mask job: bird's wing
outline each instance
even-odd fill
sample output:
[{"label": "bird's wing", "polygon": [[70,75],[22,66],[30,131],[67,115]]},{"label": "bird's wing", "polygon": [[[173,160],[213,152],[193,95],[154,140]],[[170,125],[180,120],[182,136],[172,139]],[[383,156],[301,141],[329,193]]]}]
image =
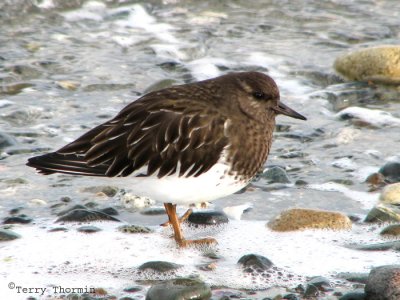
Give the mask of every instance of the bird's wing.
[{"label": "bird's wing", "polygon": [[92,176],[127,176],[131,174],[138,175],[138,169],[143,177],[155,174],[160,178],[172,174],[188,177],[198,176],[211,168],[218,160],[223,150],[228,144],[227,138],[224,133],[225,118],[217,113],[216,109],[209,105],[193,101],[189,107],[186,99],[179,99],[160,101],[156,98],[146,96],[132,103],[122,110],[115,118],[92,129],[73,142],[54,152],[29,159],[28,165],[37,168],[41,174],[50,174],[56,172]]}]

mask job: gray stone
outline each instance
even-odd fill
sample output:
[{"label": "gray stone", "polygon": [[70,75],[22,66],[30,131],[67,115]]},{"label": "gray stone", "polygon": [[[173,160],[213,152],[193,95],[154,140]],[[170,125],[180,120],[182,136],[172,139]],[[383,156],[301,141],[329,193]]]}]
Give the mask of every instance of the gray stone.
[{"label": "gray stone", "polygon": [[356,290],[356,291],[349,292],[345,294],[341,297],[340,296],[339,300],[364,300],[366,299],[366,295],[364,291],[360,290]]},{"label": "gray stone", "polygon": [[148,261],[137,268],[142,271],[147,271],[149,270],[158,272],[162,273],[176,270],[182,267],[182,265],[169,262],[165,261]]},{"label": "gray stone", "polygon": [[60,217],[55,221],[58,222],[86,222],[102,220],[107,221],[114,221],[119,222],[121,221],[117,219],[104,213],[98,211],[85,209],[75,209],[71,211]]},{"label": "gray stone", "polygon": [[77,229],[78,232],[89,233],[93,233],[101,231],[101,229],[95,226],[82,226],[78,228]]},{"label": "gray stone", "polygon": [[270,183],[290,183],[289,177],[284,169],[278,166],[273,166],[275,167],[268,168],[262,175],[262,177],[268,181]]},{"label": "gray stone", "polygon": [[32,218],[30,218],[27,216],[23,214],[16,216],[7,217],[4,219],[3,224],[27,224],[32,222]]},{"label": "gray stone", "polygon": [[119,226],[118,229],[120,232],[133,234],[140,233],[152,233],[153,231],[153,230],[147,227],[138,225],[121,225],[123,226]]},{"label": "gray stone", "polygon": [[368,251],[384,251],[391,250],[400,251],[400,241],[389,241],[391,242],[377,243],[373,244],[359,245],[352,247],[351,248],[359,250]]},{"label": "gray stone", "polygon": [[200,225],[216,225],[230,222],[226,214],[222,212],[216,211],[202,211],[200,212],[195,212],[191,213],[187,220],[188,220],[189,223]]},{"label": "gray stone", "polygon": [[383,236],[400,237],[400,224],[394,224],[386,227],[379,233]]},{"label": "gray stone", "polygon": [[207,300],[211,298],[211,288],[205,283],[197,279],[185,278],[176,278],[178,279],[166,280],[154,285],[149,289],[145,299],[149,300]]},{"label": "gray stone", "polygon": [[245,272],[251,273],[255,271],[260,272],[265,271],[269,269],[273,266],[273,263],[267,258],[263,256],[255,254],[249,254],[243,256],[238,260],[238,264],[242,265],[242,268],[243,266]]},{"label": "gray stone", "polygon": [[364,222],[371,223],[395,222],[400,222],[400,208],[394,205],[382,203],[379,203],[374,207],[370,210],[365,219]]},{"label": "gray stone", "polygon": [[372,269],[369,276],[366,286],[365,285],[366,300],[396,300],[400,299],[400,265],[385,265],[387,266],[382,266]]},{"label": "gray stone", "polygon": [[21,237],[20,235],[10,230],[6,229],[0,229],[0,242],[3,241],[8,241],[16,239]]},{"label": "gray stone", "polygon": [[387,162],[384,166],[379,169],[378,173],[382,174],[384,176],[385,180],[391,183],[400,182],[400,162]]}]

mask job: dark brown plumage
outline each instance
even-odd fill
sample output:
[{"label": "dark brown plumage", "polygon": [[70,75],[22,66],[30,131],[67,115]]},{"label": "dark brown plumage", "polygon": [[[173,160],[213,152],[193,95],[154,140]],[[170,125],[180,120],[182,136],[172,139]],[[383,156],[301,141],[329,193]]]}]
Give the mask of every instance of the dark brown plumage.
[{"label": "dark brown plumage", "polygon": [[267,158],[271,144],[276,114],[283,114],[300,119],[306,118],[279,102],[279,91],[274,81],[267,75],[257,72],[232,73],[209,80],[167,88],[144,95],[121,110],[116,117],[92,129],[73,142],[52,153],[30,158],[27,165],[38,169],[41,174],[63,173],[90,176],[145,176],[161,178],[172,176],[186,178],[197,177],[206,173],[222,160],[229,167],[225,175],[233,177],[242,184],[249,181],[264,163]]}]

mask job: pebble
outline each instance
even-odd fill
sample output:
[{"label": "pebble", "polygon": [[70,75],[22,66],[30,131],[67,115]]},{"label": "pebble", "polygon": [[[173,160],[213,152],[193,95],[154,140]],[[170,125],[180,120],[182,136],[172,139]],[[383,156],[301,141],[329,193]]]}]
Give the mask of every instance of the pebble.
[{"label": "pebble", "polygon": [[153,231],[153,230],[147,227],[138,225],[121,225],[123,226],[119,226],[118,229],[120,232],[133,234],[138,233],[152,233]]},{"label": "pebble", "polygon": [[226,214],[222,212],[218,211],[202,211],[200,212],[194,212],[190,214],[187,220],[190,223],[198,225],[215,225],[227,223],[229,222],[229,220]]},{"label": "pebble", "polygon": [[129,193],[126,193],[121,196],[120,200],[123,206],[127,209],[132,211],[149,207],[155,204],[155,201],[147,197],[143,197],[139,196]]},{"label": "pebble", "polygon": [[379,243],[362,245],[358,245],[354,247],[351,247],[351,248],[359,250],[368,251],[385,251],[389,250],[400,251],[400,241],[391,241],[389,242]]},{"label": "pebble", "polygon": [[81,192],[87,192],[97,194],[102,193],[109,197],[114,197],[117,193],[119,190],[119,188],[118,187],[110,186],[94,186],[90,187],[87,187],[82,189]]},{"label": "pebble", "polygon": [[400,209],[398,206],[389,204],[379,203],[370,210],[367,215],[364,221],[364,222],[371,223],[395,222],[400,222]]},{"label": "pebble", "polygon": [[10,230],[6,229],[0,229],[0,241],[8,241],[16,239],[21,237],[20,235]]},{"label": "pebble", "polygon": [[263,256],[255,254],[250,254],[242,256],[237,263],[243,267],[245,272],[249,273],[253,273],[254,271],[261,272],[265,271],[269,269],[273,266],[273,263],[267,258]]},{"label": "pebble", "polygon": [[268,183],[290,183],[290,180],[285,170],[282,168],[278,166],[273,166],[275,167],[268,168],[262,175],[262,177],[268,181]]},{"label": "pebble", "polygon": [[356,291],[349,292],[345,294],[341,297],[340,296],[339,300],[366,300],[366,295],[364,291],[362,290],[354,290]]},{"label": "pebble", "polygon": [[6,217],[3,222],[3,224],[27,224],[32,222],[32,218],[30,218],[27,216],[23,214],[21,214],[17,216]]},{"label": "pebble", "polygon": [[384,46],[371,47],[359,50],[352,51],[337,58],[334,63],[334,67],[338,73],[339,73],[349,80],[370,81],[377,83],[390,84],[400,84],[400,46],[396,45],[382,45]]},{"label": "pebble", "polygon": [[386,227],[380,232],[380,235],[385,236],[396,237],[400,237],[400,224],[394,224]]},{"label": "pebble", "polygon": [[184,266],[181,265],[165,261],[148,261],[137,268],[142,271],[147,271],[149,270],[158,272],[162,273],[176,270]]},{"label": "pebble", "polygon": [[395,183],[385,186],[381,193],[380,198],[379,197],[380,202],[389,204],[398,205],[400,204],[400,183]]},{"label": "pebble", "polygon": [[370,109],[362,107],[351,106],[344,109],[335,114],[335,117],[342,120],[350,120],[356,125],[360,127],[366,127],[377,128],[387,126],[400,126],[400,119],[393,116],[389,113],[385,111],[376,109]]},{"label": "pebble", "polygon": [[341,213],[335,212],[316,210],[300,208],[295,208],[284,211],[274,219],[267,223],[267,226],[271,229],[275,231],[294,231],[308,229],[321,229],[342,230],[351,229],[352,223],[350,219],[345,215]]},{"label": "pebble", "polygon": [[211,298],[211,288],[205,283],[198,279],[186,278],[177,278],[175,279],[163,281],[152,286],[150,288],[148,291],[145,299],[148,300],[201,300],[207,300]]},{"label": "pebble", "polygon": [[304,293],[304,297],[308,298],[311,297],[315,297],[319,295],[320,291],[325,292],[330,291],[332,290],[332,286],[328,279],[320,276],[318,276],[313,278],[308,282]]},{"label": "pebble", "polygon": [[158,215],[162,215],[166,214],[165,209],[161,207],[158,208],[156,207],[152,208],[148,208],[144,209],[140,212],[142,215],[147,215],[151,216]]},{"label": "pebble", "polygon": [[77,229],[78,232],[89,233],[93,233],[101,231],[101,229],[95,226],[82,226],[78,228]]},{"label": "pebble", "polygon": [[115,208],[109,207],[102,209],[99,211],[102,212],[108,215],[112,216],[119,215],[118,211]]},{"label": "pebble", "polygon": [[100,220],[121,222],[117,219],[116,218],[106,214],[99,211],[84,209],[75,209],[73,210],[68,212],[57,219],[56,222],[87,222]]},{"label": "pebble", "polygon": [[123,289],[124,292],[131,293],[135,293],[143,290],[143,288],[139,286],[131,286],[133,287],[128,287]]},{"label": "pebble", "polygon": [[379,169],[378,173],[382,174],[384,177],[387,182],[392,183],[400,182],[400,162],[387,162],[386,164]]},{"label": "pebble", "polygon": [[367,281],[369,273],[359,273],[345,272],[343,273],[339,273],[337,276],[338,278],[348,280],[346,281],[352,282],[365,284]]},{"label": "pebble", "polygon": [[366,300],[393,300],[400,299],[400,265],[387,265],[374,268],[370,272],[366,286],[365,285]]}]

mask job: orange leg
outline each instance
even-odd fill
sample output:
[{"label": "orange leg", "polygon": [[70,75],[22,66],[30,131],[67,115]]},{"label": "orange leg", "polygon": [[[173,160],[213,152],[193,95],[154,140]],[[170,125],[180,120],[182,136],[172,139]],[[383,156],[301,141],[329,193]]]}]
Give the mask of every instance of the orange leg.
[{"label": "orange leg", "polygon": [[[180,224],[181,223],[182,223],[187,220],[190,215],[193,211],[192,209],[189,209],[178,219]],[[168,222],[165,222],[159,225],[165,227],[169,225],[171,225],[170,221],[166,221]],[[164,206],[166,205],[165,203]],[[167,211],[167,208],[166,209]],[[167,213],[168,215],[168,212]]]},{"label": "orange leg", "polygon": [[[176,212],[176,205],[171,203],[164,203],[164,206],[169,219],[169,224],[171,224],[173,228],[174,232],[174,236],[175,240],[180,247],[184,247],[195,244],[212,244],[217,243],[216,240],[212,238],[208,238],[196,240],[185,240],[183,236],[182,231],[180,227],[180,220],[177,215]],[[185,215],[187,214],[186,212]]]}]

